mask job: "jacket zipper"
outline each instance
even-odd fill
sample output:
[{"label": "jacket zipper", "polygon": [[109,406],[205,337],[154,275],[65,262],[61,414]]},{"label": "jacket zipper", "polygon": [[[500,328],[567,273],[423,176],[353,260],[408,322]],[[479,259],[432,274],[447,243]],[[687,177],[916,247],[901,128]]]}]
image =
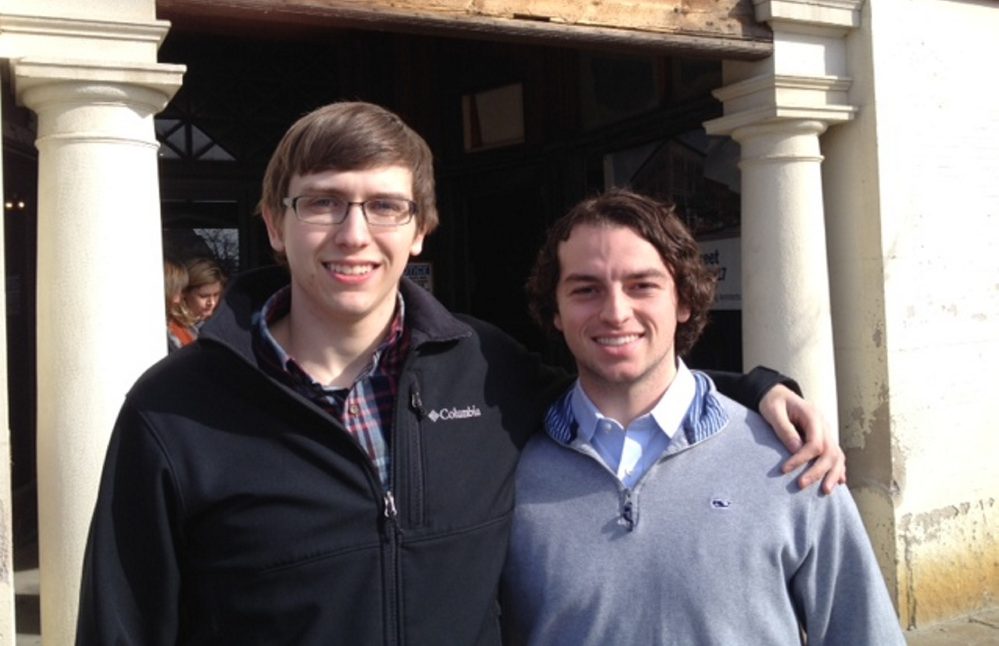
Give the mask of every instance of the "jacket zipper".
[{"label": "jacket zipper", "polygon": [[410,526],[422,526],[424,522],[423,482],[422,429],[423,421],[427,414],[422,402],[418,383],[411,384],[409,407],[417,415],[417,432],[409,433],[407,439],[409,443],[409,468],[410,478],[406,481],[409,488],[407,515]]},{"label": "jacket zipper", "polygon": [[[391,458],[391,487],[383,491],[383,529],[385,562],[384,577],[386,644],[400,646],[405,643],[403,615],[404,585],[400,549],[404,533],[402,528],[421,525],[423,504],[422,446],[419,427],[426,413],[423,407],[415,377],[406,378],[411,372],[412,353],[402,369],[393,424],[393,436],[390,441]],[[410,411],[417,415],[416,431],[411,430],[407,417]],[[395,495],[402,495],[402,519]],[[409,387],[409,398],[404,393],[405,387]]]},{"label": "jacket zipper", "polygon": [[385,542],[384,550],[386,563],[385,572],[385,603],[387,611],[385,615],[386,625],[386,644],[402,646],[403,642],[401,630],[401,575],[400,568],[399,547],[401,532],[398,521],[398,514],[392,490],[388,490],[384,492],[383,503],[383,534]]}]

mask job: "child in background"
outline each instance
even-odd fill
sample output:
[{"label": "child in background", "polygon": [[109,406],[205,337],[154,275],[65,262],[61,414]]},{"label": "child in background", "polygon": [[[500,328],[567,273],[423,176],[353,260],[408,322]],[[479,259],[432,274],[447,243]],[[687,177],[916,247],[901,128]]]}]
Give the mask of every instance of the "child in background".
[{"label": "child in background", "polygon": [[212,316],[218,304],[225,281],[225,277],[221,269],[213,260],[206,258],[198,258],[190,260],[187,264],[188,283],[184,291],[184,303],[188,312],[193,316],[196,326],[199,326]]}]

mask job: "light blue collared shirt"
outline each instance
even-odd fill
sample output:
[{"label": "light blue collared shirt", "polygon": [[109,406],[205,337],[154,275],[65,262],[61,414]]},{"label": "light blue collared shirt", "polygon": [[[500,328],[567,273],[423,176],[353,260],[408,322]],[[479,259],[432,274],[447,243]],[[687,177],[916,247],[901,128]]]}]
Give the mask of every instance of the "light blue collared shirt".
[{"label": "light blue collared shirt", "polygon": [[677,372],[672,383],[650,412],[635,419],[625,429],[618,421],[603,415],[584,392],[578,380],[574,386],[571,398],[571,411],[578,425],[577,441],[592,448],[608,468],[628,489],[632,488],[662,455],[681,426],[696,393],[696,384],[694,376],[681,360],[677,358]]}]

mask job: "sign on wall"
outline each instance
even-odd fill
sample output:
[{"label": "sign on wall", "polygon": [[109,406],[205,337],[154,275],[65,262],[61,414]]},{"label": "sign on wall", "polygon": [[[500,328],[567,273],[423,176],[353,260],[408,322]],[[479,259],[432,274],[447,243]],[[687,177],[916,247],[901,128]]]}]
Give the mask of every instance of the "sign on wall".
[{"label": "sign on wall", "polygon": [[433,294],[433,267],[431,262],[416,262],[412,261],[407,264],[404,275],[411,280]]},{"label": "sign on wall", "polygon": [[742,301],[741,290],[741,263],[740,238],[724,238],[715,240],[703,240],[698,242],[703,260],[710,270],[714,271],[717,276],[716,297],[712,310],[741,310]]}]

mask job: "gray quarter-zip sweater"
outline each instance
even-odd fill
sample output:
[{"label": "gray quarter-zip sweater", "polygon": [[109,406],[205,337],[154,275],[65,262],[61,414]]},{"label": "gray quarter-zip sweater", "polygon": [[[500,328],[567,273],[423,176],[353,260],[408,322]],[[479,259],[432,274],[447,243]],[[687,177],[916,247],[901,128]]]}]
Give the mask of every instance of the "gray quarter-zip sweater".
[{"label": "gray quarter-zip sweater", "polygon": [[576,439],[569,405],[556,401],[546,419],[546,434],[537,434],[526,446],[516,473],[516,507],[503,588],[505,635],[507,644],[558,645],[665,645],[802,644],[799,628],[807,632],[809,645],[887,646],[905,643],[868,539],[849,491],[843,486],[827,497],[816,486],[800,492],[793,475],[779,472],[788,454],[761,417],[715,391],[708,377],[695,372],[699,388],[682,426],[663,456],[632,489],[627,489]]}]

